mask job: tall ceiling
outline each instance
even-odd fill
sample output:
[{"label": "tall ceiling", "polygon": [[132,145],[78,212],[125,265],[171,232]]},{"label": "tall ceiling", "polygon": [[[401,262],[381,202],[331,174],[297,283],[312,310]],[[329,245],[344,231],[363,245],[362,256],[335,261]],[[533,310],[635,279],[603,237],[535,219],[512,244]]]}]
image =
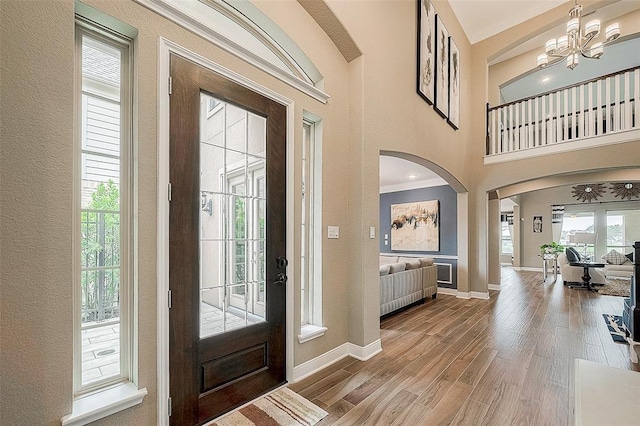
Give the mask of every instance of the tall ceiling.
[{"label": "tall ceiling", "polygon": [[565,3],[570,4],[571,0],[448,0],[469,40],[472,45],[550,10]]}]

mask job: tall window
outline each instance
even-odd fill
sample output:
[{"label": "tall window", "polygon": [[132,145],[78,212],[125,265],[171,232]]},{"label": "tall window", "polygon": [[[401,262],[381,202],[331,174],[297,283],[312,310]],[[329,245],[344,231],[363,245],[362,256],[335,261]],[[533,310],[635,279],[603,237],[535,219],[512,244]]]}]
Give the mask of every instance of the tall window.
[{"label": "tall window", "polygon": [[577,232],[594,232],[595,219],[595,215],[593,211],[572,212],[565,209],[565,213],[563,217],[563,221],[560,242],[561,244],[566,245],[570,244],[569,235],[575,234]]},{"label": "tall window", "polygon": [[131,93],[131,40],[93,27],[79,19],[76,28],[76,80],[78,88],[76,142],[77,168],[76,189],[76,246],[75,320],[74,388],[76,395],[110,384],[128,380],[131,372],[131,322],[132,259],[131,222],[132,196],[130,171],[132,158]]},{"label": "tall window", "polygon": [[322,326],[322,257],[321,239],[322,235],[321,210],[321,143],[319,135],[319,122],[306,119],[303,122],[303,137],[301,166],[302,174],[301,236],[301,324],[304,332],[315,331]]},{"label": "tall window", "polygon": [[[570,211],[567,207],[563,216],[562,230],[561,233],[560,244],[567,246],[568,245],[575,245],[570,237],[576,233],[581,233],[586,232],[591,233],[595,232],[595,211]],[[578,244],[577,248],[580,253],[586,254],[591,256],[595,256],[595,246],[591,245],[582,245]]]},{"label": "tall window", "polygon": [[640,210],[627,210],[607,211],[607,252],[613,249],[625,253],[629,252],[635,241],[640,241]]}]

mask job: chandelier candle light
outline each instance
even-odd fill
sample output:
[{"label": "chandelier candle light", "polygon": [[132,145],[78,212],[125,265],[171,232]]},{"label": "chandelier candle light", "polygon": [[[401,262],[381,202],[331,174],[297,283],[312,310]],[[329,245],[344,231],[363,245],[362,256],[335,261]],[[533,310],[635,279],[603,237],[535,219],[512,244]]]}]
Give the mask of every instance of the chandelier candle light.
[{"label": "chandelier candle light", "polygon": [[591,41],[600,34],[600,20],[596,18],[586,23],[583,31],[582,22],[582,13],[583,7],[575,1],[574,5],[569,13],[569,20],[566,26],[566,35],[547,41],[545,47],[545,52],[537,57],[537,65],[541,68],[559,63],[562,59],[566,58],[566,67],[572,70],[579,65],[579,55],[589,59],[599,59],[604,53],[604,46],[617,39],[620,35],[620,28],[618,23],[613,23],[606,28],[604,42],[597,42],[590,46]]}]

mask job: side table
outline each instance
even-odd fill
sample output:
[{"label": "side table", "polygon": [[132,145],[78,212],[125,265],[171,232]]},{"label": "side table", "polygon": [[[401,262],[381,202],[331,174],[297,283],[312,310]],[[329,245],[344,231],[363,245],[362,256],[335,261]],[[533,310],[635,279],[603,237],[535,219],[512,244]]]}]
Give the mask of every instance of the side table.
[{"label": "side table", "polygon": [[540,255],[542,257],[543,267],[543,281],[547,281],[546,280],[548,273],[548,265],[551,260],[553,271],[554,283],[557,279],[557,259],[558,253],[545,253]]}]

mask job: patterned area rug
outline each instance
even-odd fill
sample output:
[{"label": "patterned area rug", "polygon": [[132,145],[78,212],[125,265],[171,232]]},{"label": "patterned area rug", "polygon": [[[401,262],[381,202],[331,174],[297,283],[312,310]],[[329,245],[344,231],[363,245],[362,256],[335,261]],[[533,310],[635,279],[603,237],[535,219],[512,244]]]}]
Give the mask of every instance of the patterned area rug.
[{"label": "patterned area rug", "polygon": [[626,337],[630,335],[627,329],[622,320],[622,317],[620,316],[608,314],[603,314],[606,323],[613,340],[617,342],[627,343]]},{"label": "patterned area rug", "polygon": [[287,388],[282,388],[272,393],[262,397],[247,405],[216,420],[210,426],[296,426],[300,425],[307,426],[313,426],[325,417],[328,413],[309,401]]},{"label": "patterned area rug", "polygon": [[630,279],[606,279],[605,286],[597,286],[598,292],[599,294],[616,296],[629,297],[630,293]]}]

